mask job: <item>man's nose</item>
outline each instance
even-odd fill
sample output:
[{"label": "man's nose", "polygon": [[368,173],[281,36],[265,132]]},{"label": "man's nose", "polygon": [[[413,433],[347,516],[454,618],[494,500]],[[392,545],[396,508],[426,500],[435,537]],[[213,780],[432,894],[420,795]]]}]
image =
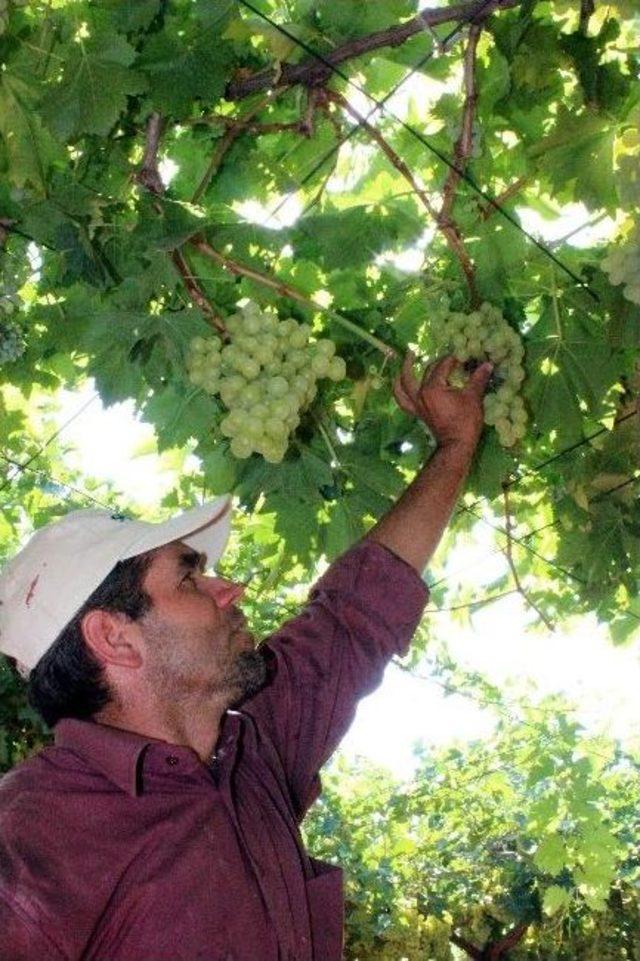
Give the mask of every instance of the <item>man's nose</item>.
[{"label": "man's nose", "polygon": [[218,577],[208,579],[208,588],[219,608],[224,609],[237,602],[243,595],[245,591],[245,586],[226,579]]}]

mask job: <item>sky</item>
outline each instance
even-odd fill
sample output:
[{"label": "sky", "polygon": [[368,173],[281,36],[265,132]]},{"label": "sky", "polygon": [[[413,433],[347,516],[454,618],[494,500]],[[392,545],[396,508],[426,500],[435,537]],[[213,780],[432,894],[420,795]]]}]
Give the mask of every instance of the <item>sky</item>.
[{"label": "sky", "polygon": [[[536,697],[561,690],[578,703],[580,720],[592,730],[603,730],[623,740],[639,738],[640,643],[617,649],[592,619],[584,618],[566,631],[552,634],[527,632],[528,613],[517,595],[511,595],[474,614],[471,627],[461,629],[445,615],[429,615],[441,619],[441,634],[454,658],[464,667],[480,671],[491,681],[523,691],[528,681],[536,683]],[[399,778],[409,779],[416,765],[413,744],[437,745],[491,735],[495,716],[461,696],[445,696],[436,682],[415,679],[393,664],[388,667],[381,687],[360,704],[354,723],[342,744],[342,752],[349,756],[360,755],[386,767]],[[66,461],[88,475],[113,482],[117,488],[151,510],[172,486],[176,475],[165,467],[167,460],[146,452],[153,448],[153,429],[135,417],[131,402],[104,409],[98,397],[64,429],[64,441],[72,448]],[[456,569],[468,566],[469,577],[480,567],[483,580],[489,575],[486,546],[479,542],[472,547],[457,551],[451,562]],[[91,381],[79,392],[62,392],[58,421],[61,426],[96,393]]]}]

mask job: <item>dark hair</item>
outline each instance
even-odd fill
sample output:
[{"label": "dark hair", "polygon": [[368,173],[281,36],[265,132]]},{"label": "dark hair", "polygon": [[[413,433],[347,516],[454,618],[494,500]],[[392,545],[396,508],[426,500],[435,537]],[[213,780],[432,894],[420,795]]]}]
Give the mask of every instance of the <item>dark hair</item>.
[{"label": "dark hair", "polygon": [[29,702],[50,728],[63,718],[89,719],[112,701],[112,693],[105,680],[103,667],[86,644],[82,629],[82,619],[89,610],[98,609],[124,613],[132,620],[139,620],[151,607],[151,599],[141,585],[152,558],[152,553],[146,553],[119,562],[89,597],[34,667],[29,676],[27,693]]}]

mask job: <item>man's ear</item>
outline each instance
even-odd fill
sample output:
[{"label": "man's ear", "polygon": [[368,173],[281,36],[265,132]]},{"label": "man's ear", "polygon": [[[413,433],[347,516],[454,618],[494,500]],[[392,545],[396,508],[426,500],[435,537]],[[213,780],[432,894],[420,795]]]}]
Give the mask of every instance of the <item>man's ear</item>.
[{"label": "man's ear", "polygon": [[137,668],[141,666],[143,661],[132,627],[133,623],[124,613],[94,609],[85,614],[81,622],[83,636],[90,650],[100,663],[109,664],[120,667]]}]

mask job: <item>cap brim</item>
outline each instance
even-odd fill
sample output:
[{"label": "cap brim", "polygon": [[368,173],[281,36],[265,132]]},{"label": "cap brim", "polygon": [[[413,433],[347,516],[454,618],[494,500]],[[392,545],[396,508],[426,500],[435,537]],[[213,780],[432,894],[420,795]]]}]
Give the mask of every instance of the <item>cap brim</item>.
[{"label": "cap brim", "polygon": [[177,540],[182,540],[194,549],[206,554],[208,564],[213,565],[218,562],[224,551],[229,537],[231,526],[231,510],[232,502],[230,496],[222,496],[203,505],[185,512],[163,523],[145,525],[146,529],[143,534],[128,546],[121,559],[125,559],[154,549]]}]

